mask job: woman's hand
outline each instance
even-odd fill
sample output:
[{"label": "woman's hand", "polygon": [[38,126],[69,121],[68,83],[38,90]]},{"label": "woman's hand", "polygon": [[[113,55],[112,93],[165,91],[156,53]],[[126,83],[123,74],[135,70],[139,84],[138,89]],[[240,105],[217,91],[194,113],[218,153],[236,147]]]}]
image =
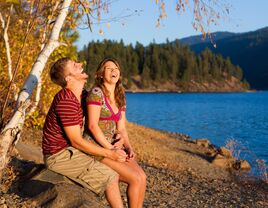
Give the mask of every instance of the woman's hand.
[{"label": "woman's hand", "polygon": [[125,147],[125,150],[127,154],[127,159],[126,157],[127,160],[134,159],[135,158],[135,154],[132,147]]},{"label": "woman's hand", "polygon": [[118,149],[123,149],[124,145],[123,147],[124,143],[124,140],[121,136],[120,134],[116,134],[115,139],[115,141],[113,143],[113,148]]}]

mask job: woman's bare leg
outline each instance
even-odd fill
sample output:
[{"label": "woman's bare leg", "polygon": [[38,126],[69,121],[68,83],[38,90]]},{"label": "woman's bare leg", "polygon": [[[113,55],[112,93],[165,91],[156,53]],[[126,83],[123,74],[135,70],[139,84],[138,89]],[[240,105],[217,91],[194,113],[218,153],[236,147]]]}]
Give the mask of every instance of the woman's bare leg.
[{"label": "woman's bare leg", "polygon": [[121,163],[107,158],[103,158],[102,162],[113,169],[120,175],[119,180],[124,182],[128,184],[128,188],[127,192],[128,198],[128,203],[130,208],[138,208],[142,207],[145,193],[146,185],[146,175],[134,159],[132,159],[126,162]]},{"label": "woman's bare leg", "polygon": [[141,180],[140,191],[139,197],[139,201],[138,208],[142,208],[143,207],[143,203],[145,195],[146,187],[146,175],[143,170],[134,159],[132,159],[129,161],[133,164],[131,164],[132,168],[134,168],[135,169],[138,174],[139,172],[139,176]]}]

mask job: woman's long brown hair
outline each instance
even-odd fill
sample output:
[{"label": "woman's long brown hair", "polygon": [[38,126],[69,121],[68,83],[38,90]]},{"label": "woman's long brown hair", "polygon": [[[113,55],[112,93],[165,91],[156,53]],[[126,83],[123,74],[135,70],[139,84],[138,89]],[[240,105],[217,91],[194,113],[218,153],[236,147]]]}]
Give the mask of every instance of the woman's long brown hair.
[{"label": "woman's long brown hair", "polygon": [[110,58],[106,58],[102,60],[98,66],[98,67],[95,74],[95,86],[97,86],[101,88],[105,95],[111,102],[110,98],[110,94],[106,87],[105,88],[103,76],[104,76],[104,69],[105,71],[104,65],[109,61],[113,62],[118,68],[120,72],[120,76],[119,79],[116,84],[115,89],[115,101],[118,107],[121,108],[125,106],[126,105],[125,90],[122,83],[122,79],[120,66],[116,59]]}]

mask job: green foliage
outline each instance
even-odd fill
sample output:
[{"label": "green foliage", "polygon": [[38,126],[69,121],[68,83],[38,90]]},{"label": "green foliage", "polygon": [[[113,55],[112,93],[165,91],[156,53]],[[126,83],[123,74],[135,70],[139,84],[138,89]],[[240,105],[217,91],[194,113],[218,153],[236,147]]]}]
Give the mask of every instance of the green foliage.
[{"label": "green foliage", "polygon": [[[9,112],[13,111],[14,94],[21,88],[33,65],[41,49],[48,40],[50,32],[54,24],[49,23],[56,18],[58,14],[58,10],[54,8],[55,4],[55,0],[49,1],[34,1],[5,1],[5,4],[1,5],[1,13],[6,22],[10,14],[10,22],[8,30],[10,51],[11,52],[12,68],[12,72],[14,73],[16,65],[17,67],[13,82],[15,87],[11,88],[6,107],[4,111],[4,116],[8,121],[8,116],[12,116]],[[36,112],[34,114],[30,115],[27,121],[27,125],[39,128],[42,122],[42,115],[47,113],[49,105],[50,105],[55,94],[59,89],[59,87],[51,83],[49,76],[49,70],[51,63],[62,57],[67,56],[77,61],[77,49],[74,45],[74,42],[80,37],[76,29],[76,24],[80,17],[78,13],[75,9],[75,5],[79,3],[74,2],[71,7],[60,34],[59,41],[65,44],[57,48],[49,58],[44,70],[43,70],[41,82],[42,84],[41,99],[38,104]],[[6,53],[6,49],[2,35],[2,27],[0,33],[0,84],[1,82],[0,89],[1,90],[0,101],[1,107],[7,93],[9,84],[10,83],[8,73],[8,61]],[[32,99],[35,99],[36,88],[33,93]],[[13,3],[13,9],[10,13],[10,7]],[[38,117],[39,111],[41,114],[39,119]],[[27,37],[25,44],[24,43],[25,37]],[[19,4],[14,3],[19,2]]]},{"label": "green foliage", "polygon": [[128,89],[132,86],[131,78],[137,82],[136,76],[141,76],[140,83],[143,88],[147,88],[153,85],[153,83],[157,85],[168,80],[174,83],[186,84],[192,81],[199,82],[208,82],[212,80],[219,81],[229,80],[234,77],[241,81],[243,76],[242,71],[239,67],[232,64],[229,58],[225,59],[220,55],[215,55],[207,48],[199,55],[195,55],[188,46],[184,46],[179,43],[179,41],[171,42],[168,41],[164,44],[158,44],[152,43],[146,47],[137,42],[135,46],[129,45],[124,45],[123,41],[118,42],[107,40],[102,41],[104,42],[91,42],[79,52],[79,59],[86,62],[86,70],[90,77],[89,79],[89,83],[93,83],[94,74],[98,64],[104,57],[112,57],[118,59],[120,62],[122,75],[126,78],[124,85]]},{"label": "green foliage", "polygon": [[26,116],[25,126],[28,127],[30,127],[36,129],[42,129],[43,127],[43,125],[45,121],[46,116],[42,114],[41,114],[37,111],[36,111],[32,113],[31,114]]},{"label": "green foliage", "polygon": [[3,3],[14,4],[19,4],[19,0],[7,0],[3,1]]}]

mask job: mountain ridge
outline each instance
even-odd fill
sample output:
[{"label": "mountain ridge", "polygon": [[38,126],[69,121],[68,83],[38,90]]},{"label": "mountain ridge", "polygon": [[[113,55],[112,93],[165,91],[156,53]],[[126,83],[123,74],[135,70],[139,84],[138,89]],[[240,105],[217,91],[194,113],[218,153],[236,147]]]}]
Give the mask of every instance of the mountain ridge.
[{"label": "mountain ridge", "polygon": [[[210,39],[207,35],[204,39],[203,36],[204,35],[193,35],[195,36],[190,36],[183,38],[179,39],[179,41],[183,44],[193,45],[201,43],[210,43]],[[212,40],[215,41],[226,38],[231,37],[237,34],[238,33],[234,33],[226,31],[220,31],[212,33],[211,34]]]},{"label": "mountain ridge", "polygon": [[[268,27],[264,27],[257,30],[241,33],[234,33],[222,32],[230,35],[219,36],[223,38],[214,39],[217,46],[215,49],[208,39],[206,42],[202,41],[201,36],[192,36],[181,39],[183,44],[187,44],[197,55],[206,48],[208,48],[214,53],[223,55],[225,58],[229,57],[233,63],[240,66],[243,71],[244,77],[249,83],[252,88],[259,90],[268,90],[268,60],[265,55],[268,50]],[[200,37],[200,41],[197,42],[198,37]],[[218,32],[214,33],[217,36]]]}]

